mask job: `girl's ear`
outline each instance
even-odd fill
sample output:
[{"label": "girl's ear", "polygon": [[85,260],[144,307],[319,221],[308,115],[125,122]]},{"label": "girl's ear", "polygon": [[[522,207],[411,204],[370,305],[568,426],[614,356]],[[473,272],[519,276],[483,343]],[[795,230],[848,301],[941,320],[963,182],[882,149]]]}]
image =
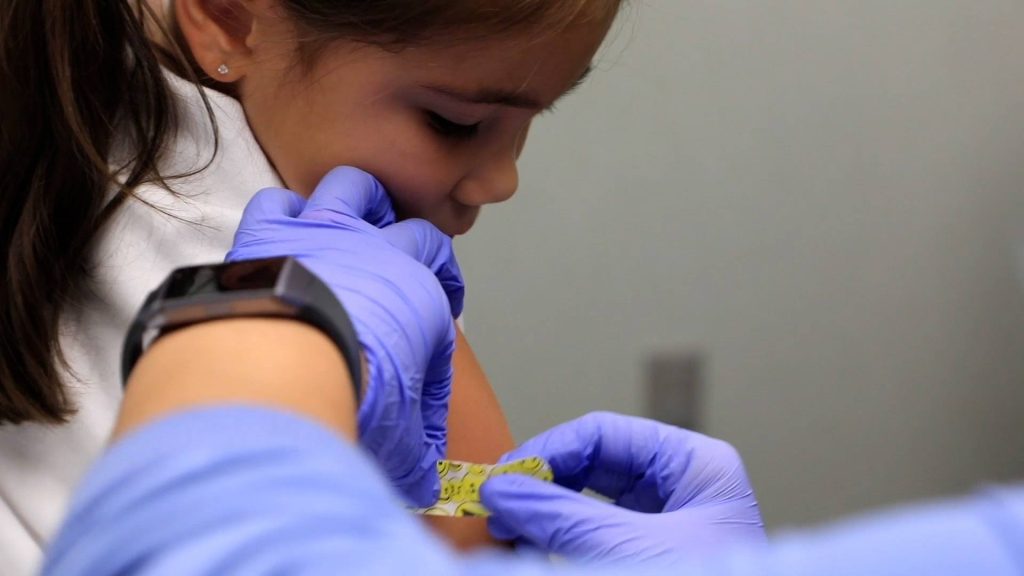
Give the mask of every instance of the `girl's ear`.
[{"label": "girl's ear", "polygon": [[196,62],[208,76],[217,81],[228,83],[237,81],[244,77],[247,69],[253,59],[253,38],[259,13],[265,14],[269,0],[175,0],[175,15],[178,26]]}]

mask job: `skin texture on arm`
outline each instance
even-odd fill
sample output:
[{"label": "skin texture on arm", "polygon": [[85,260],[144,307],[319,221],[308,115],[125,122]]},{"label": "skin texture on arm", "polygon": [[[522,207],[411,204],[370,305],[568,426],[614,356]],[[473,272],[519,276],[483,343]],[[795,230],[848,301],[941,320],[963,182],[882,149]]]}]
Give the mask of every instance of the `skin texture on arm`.
[{"label": "skin texture on arm", "polygon": [[346,364],[335,344],[315,327],[293,320],[262,318],[240,318],[208,322],[186,327],[163,336],[145,353],[132,371],[114,433],[114,440],[134,429],[174,413],[202,406],[241,404],[271,407],[295,413],[327,427],[353,442],[356,436],[356,408],[354,394]]},{"label": "skin texture on arm", "polygon": [[[449,411],[448,458],[481,463],[495,463],[501,455],[514,448],[515,443],[507,422],[492,388],[473,351],[461,330],[459,330],[453,359],[454,377]],[[429,517],[425,520],[438,533],[461,551],[495,543],[488,532],[485,518],[457,518]]]}]

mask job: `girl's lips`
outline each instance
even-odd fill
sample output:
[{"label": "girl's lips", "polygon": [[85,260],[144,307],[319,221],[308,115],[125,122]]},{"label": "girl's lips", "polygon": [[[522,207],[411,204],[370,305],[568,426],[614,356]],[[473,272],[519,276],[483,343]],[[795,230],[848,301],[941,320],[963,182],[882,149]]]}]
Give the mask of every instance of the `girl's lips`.
[{"label": "girl's lips", "polygon": [[480,208],[460,204],[455,208],[450,228],[443,231],[450,236],[453,237],[465,234],[472,228],[480,212]]},{"label": "girl's lips", "polygon": [[447,236],[453,237],[465,234],[472,228],[480,212],[480,208],[461,204],[455,204],[431,216],[407,211],[397,210],[397,217],[399,221],[411,218],[421,218],[432,223]]}]

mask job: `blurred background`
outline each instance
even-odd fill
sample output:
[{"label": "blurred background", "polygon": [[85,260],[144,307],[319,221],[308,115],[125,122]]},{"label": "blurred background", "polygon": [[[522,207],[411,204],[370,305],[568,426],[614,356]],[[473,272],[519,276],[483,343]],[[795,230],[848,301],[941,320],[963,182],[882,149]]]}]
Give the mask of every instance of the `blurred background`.
[{"label": "blurred background", "polygon": [[456,244],[468,283],[467,333],[491,377],[519,440],[589,410],[605,409],[690,422],[737,445],[745,457],[770,528],[802,524],[889,502],[966,491],[984,481],[1024,478],[1024,4],[1016,0],[841,0],[737,1],[633,0],[587,85],[537,122],[521,164],[521,192],[507,204],[487,209],[476,229]]}]

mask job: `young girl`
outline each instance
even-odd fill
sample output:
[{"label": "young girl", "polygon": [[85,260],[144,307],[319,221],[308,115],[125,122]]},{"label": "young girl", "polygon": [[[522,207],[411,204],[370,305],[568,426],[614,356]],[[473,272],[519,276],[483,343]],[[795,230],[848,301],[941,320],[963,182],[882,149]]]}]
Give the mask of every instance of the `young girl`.
[{"label": "young girl", "polygon": [[[335,165],[353,165],[375,175],[389,191],[400,216],[425,218],[450,235],[467,233],[483,205],[508,199],[517,188],[516,162],[533,119],[581,81],[618,10],[621,0],[181,0],[152,7],[128,0],[2,0],[0,27],[0,233],[5,253],[5,281],[0,288],[0,571],[6,574],[30,573],[61,517],[70,490],[106,440],[122,397],[118,358],[127,325],[148,292],[174,267],[224,258],[245,202],[260,188],[282,185],[305,195]],[[449,456],[487,462],[512,447],[512,439],[496,399],[468,344],[459,337],[449,423]],[[483,541],[484,524],[463,521],[440,526],[446,535],[462,545]]]}]

